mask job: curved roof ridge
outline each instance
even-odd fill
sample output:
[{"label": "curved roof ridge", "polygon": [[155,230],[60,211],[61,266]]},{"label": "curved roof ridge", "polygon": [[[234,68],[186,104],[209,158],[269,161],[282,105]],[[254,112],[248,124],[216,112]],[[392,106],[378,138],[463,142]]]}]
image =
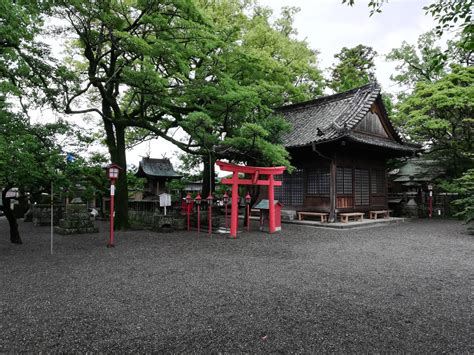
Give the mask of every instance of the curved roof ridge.
[{"label": "curved roof ridge", "polygon": [[291,109],[296,109],[314,105],[321,105],[326,103],[330,103],[334,101],[339,101],[352,96],[350,95],[356,94],[361,91],[364,91],[369,88],[373,90],[377,88],[380,92],[380,87],[377,82],[374,81],[359,87],[340,93],[329,95],[322,96],[314,99],[298,103],[291,104],[283,106],[276,108],[276,111],[285,111]]}]

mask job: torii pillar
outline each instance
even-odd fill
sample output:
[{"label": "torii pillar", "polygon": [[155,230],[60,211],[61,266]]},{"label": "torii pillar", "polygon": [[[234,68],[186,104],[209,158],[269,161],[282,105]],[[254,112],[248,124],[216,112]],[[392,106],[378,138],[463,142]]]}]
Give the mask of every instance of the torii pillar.
[{"label": "torii pillar", "polygon": [[[274,186],[281,186],[283,182],[274,180],[274,175],[281,175],[287,168],[283,166],[277,167],[257,167],[236,165],[220,161],[216,161],[216,163],[222,171],[228,171],[233,173],[232,178],[231,179],[225,178],[220,181],[224,184],[232,184],[232,195],[231,200],[232,204],[231,209],[231,220],[230,235],[235,238],[237,237],[238,215],[238,185],[255,185],[268,186],[269,214],[269,232],[274,233],[276,229],[275,224],[274,190]],[[242,173],[251,175],[251,179],[239,179],[239,173]],[[260,175],[267,175],[269,179],[259,179]]]}]

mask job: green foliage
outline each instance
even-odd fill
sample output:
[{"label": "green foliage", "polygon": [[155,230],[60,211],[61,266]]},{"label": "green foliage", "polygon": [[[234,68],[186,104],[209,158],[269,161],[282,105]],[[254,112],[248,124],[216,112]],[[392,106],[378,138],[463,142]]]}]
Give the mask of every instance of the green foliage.
[{"label": "green foliage", "polygon": [[458,206],[463,210],[456,215],[462,217],[466,223],[471,223],[474,219],[474,169],[468,169],[462,176],[462,177],[456,180],[457,186],[457,191],[462,197],[452,203]]},{"label": "green foliage", "polygon": [[55,143],[55,135],[58,133],[65,133],[65,127],[63,124],[31,125],[26,118],[21,115],[11,113],[5,103],[4,99],[0,99],[0,187],[7,188],[18,187],[25,191],[40,191],[48,188],[49,183],[56,173],[56,169],[60,164],[62,159],[60,149]]},{"label": "green foliage", "polygon": [[437,1],[425,7],[426,13],[430,13],[438,23],[436,30],[437,36],[442,36],[444,32],[453,30],[458,26],[464,34],[468,36],[467,39],[472,44],[474,28],[472,21],[472,11],[474,7],[474,0],[444,0],[442,1]]},{"label": "green foliage", "polygon": [[396,65],[397,75],[391,75],[391,80],[403,85],[406,85],[412,88],[419,82],[431,82],[440,79],[446,72],[447,55],[435,44],[437,37],[433,30],[421,35],[418,40],[417,46],[411,45],[404,41],[400,48],[393,49],[386,57],[387,60],[400,62]]},{"label": "green foliage", "polygon": [[473,161],[470,155],[474,149],[473,145],[474,123],[474,67],[453,66],[451,73],[435,82],[419,82],[416,86],[414,91],[399,107],[399,113],[396,118],[399,127],[403,127],[404,133],[416,142],[427,144],[429,149],[430,158],[437,160],[446,167],[448,176],[457,177],[467,169],[473,167]]},{"label": "green foliage", "polygon": [[[370,11],[370,16],[371,16],[376,13],[381,13],[382,11],[382,6],[386,3],[388,3],[388,0],[371,0],[368,2],[368,6],[371,10]],[[342,0],[343,5],[344,4],[348,4],[349,6],[353,6],[355,2],[355,0]]]},{"label": "green foliage", "polygon": [[[474,6],[474,0],[435,0],[433,3],[428,5],[423,8],[427,13],[431,14],[438,23],[437,27],[435,28],[437,36],[442,36],[447,31],[452,31],[457,29],[461,30],[463,34],[467,35],[467,39],[472,47],[473,41],[474,26],[472,20],[472,10]],[[384,4],[389,2],[389,0],[370,0],[367,5],[371,9],[370,14],[371,17],[374,13],[380,13]],[[342,3],[350,6],[354,6],[355,0],[342,0]]]},{"label": "green foliage", "polygon": [[10,94],[22,97],[21,103],[25,111],[30,103],[42,105],[47,98],[54,102],[58,95],[57,87],[54,83],[54,68],[52,64],[56,61],[51,57],[49,47],[43,43],[38,41],[37,37],[40,33],[44,15],[49,9],[49,1],[23,1],[0,0],[0,91],[3,95]]},{"label": "green foliage", "polygon": [[340,61],[331,67],[331,76],[327,85],[337,93],[346,91],[366,84],[375,80],[375,68],[374,59],[377,54],[371,47],[361,45],[355,46],[357,47],[349,48],[343,47],[340,53],[339,53],[334,56]]}]

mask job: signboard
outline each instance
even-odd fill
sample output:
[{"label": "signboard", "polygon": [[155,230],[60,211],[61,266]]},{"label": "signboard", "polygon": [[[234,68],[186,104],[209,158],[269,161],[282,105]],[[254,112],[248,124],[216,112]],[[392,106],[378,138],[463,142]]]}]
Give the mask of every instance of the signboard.
[{"label": "signboard", "polygon": [[160,201],[160,206],[162,207],[166,207],[171,206],[171,195],[167,193],[163,193],[159,195]]}]

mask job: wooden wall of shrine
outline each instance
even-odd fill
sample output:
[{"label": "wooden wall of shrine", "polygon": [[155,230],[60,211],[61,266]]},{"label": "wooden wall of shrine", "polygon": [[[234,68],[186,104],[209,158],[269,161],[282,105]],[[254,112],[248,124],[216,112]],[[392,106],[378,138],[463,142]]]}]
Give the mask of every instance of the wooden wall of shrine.
[{"label": "wooden wall of shrine", "polygon": [[335,194],[334,198],[335,212],[364,211],[387,208],[387,199],[386,156],[375,150],[355,144],[346,143],[342,144],[331,144],[316,152],[310,146],[291,151],[293,166],[297,167],[291,174],[286,173],[278,178],[283,181],[283,186],[275,189],[275,198],[282,202],[286,208],[300,210],[330,212],[331,206],[331,193]]}]

